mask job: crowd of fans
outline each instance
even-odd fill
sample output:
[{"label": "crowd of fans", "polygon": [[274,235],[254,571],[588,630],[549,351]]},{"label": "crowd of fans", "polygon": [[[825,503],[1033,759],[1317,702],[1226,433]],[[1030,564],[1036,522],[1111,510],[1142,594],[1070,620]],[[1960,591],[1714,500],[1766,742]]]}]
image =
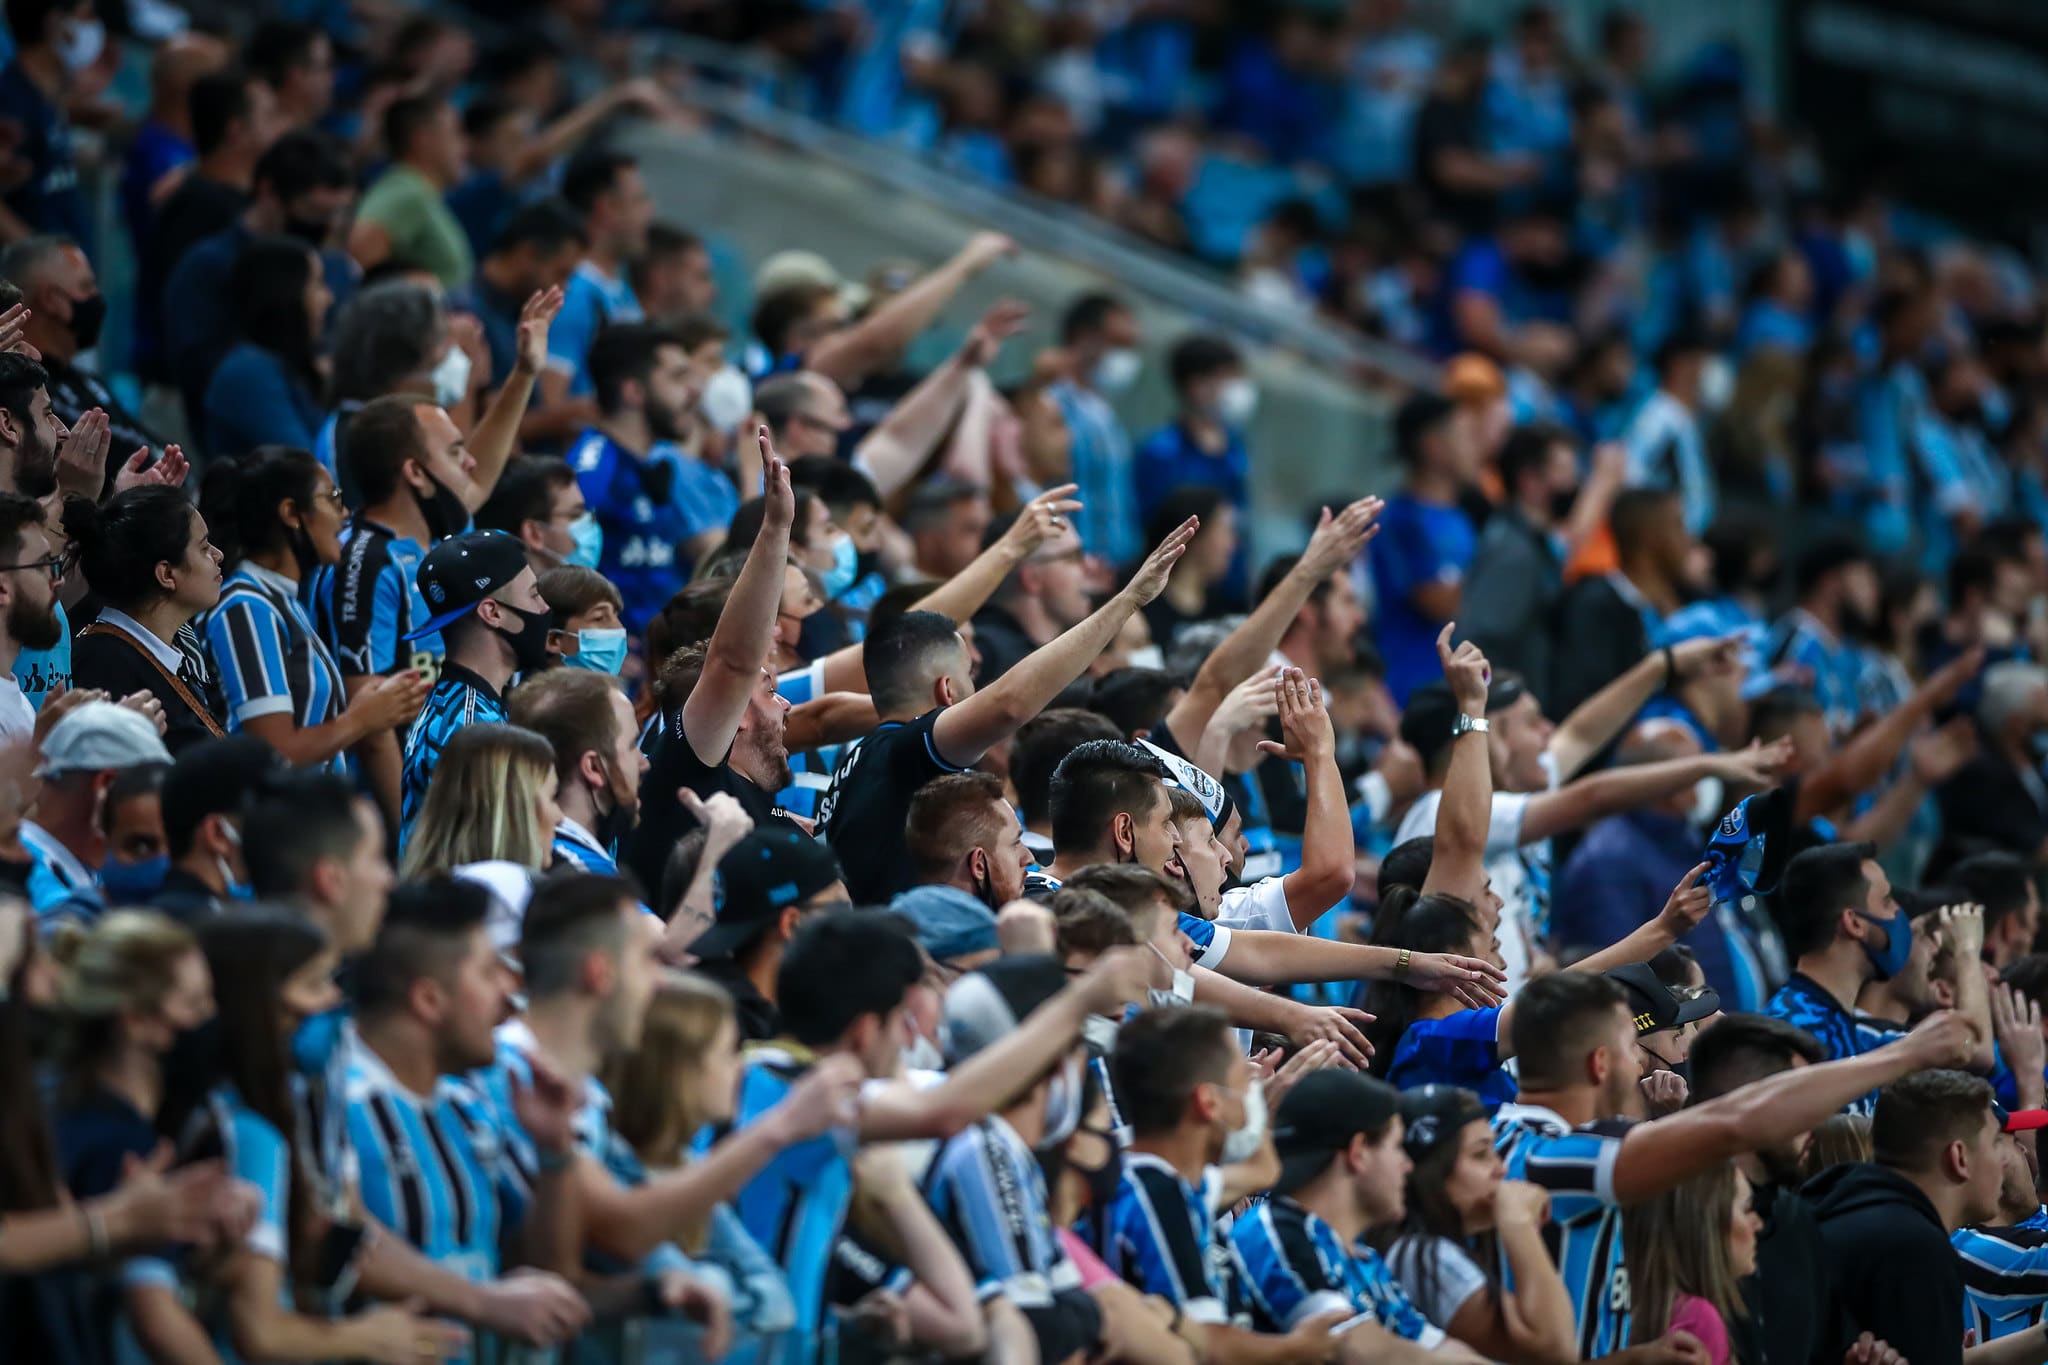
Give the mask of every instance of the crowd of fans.
[{"label": "crowd of fans", "polygon": [[[1014,385],[989,379],[1026,310],[997,302],[929,369],[906,358],[963,289],[1018,249],[983,232],[942,263],[857,284],[805,251],[755,261],[747,305],[722,297],[711,244],[658,216],[619,122],[690,117],[664,84],[624,79],[579,99],[560,54],[609,42],[591,6],[542,4],[515,50],[482,52],[460,25],[369,4],[203,32],[164,0],[7,0],[0,332],[0,1350],[24,1362],[433,1361],[1565,1362],[1625,1356],[1636,1365],[2035,1365],[2048,1358],[2048,1231],[2035,1134],[2048,1124],[2048,956],[2036,883],[2048,839],[2048,559],[2036,382],[2048,357],[2038,287],[1968,244],[1923,251],[1886,232],[1881,201],[1813,198],[1709,58],[1654,100],[1625,14],[1583,64],[1532,7],[1498,47],[1425,41],[1391,4],[1257,6],[1256,33],[1204,5],[928,6],[671,5],[661,18],[798,58],[835,118],[928,146],[968,173],[1072,198],[1448,358],[1442,390],[1390,396],[1399,484],[1314,513],[1300,552],[1256,564],[1243,535],[1258,389],[1239,346],[1203,332],[1158,347],[1115,291],[1073,299]],[[1255,146],[1274,175],[1347,187],[1228,233],[1228,211],[1161,168]],[[1177,412],[1135,441],[1116,400],[1148,365],[1165,367]],[[135,290],[102,294],[97,260],[120,233]],[[1096,193],[1120,149],[1147,168],[1133,198]],[[109,82],[146,56],[148,107],[124,109]],[[87,186],[118,176],[117,223],[95,224]]]}]

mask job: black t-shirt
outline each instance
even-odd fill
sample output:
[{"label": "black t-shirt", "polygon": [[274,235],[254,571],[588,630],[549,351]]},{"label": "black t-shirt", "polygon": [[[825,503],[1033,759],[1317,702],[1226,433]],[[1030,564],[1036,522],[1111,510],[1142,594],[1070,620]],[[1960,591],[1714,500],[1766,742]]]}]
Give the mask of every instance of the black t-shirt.
[{"label": "black t-shirt", "polygon": [[1001,677],[1037,647],[1014,616],[1004,608],[996,605],[985,605],[972,619],[975,649],[981,658],[975,678],[978,686],[985,687]]},{"label": "black t-shirt", "polygon": [[1416,177],[1429,193],[1431,208],[1470,234],[1487,231],[1492,227],[1495,207],[1493,196],[1456,190],[1437,181],[1434,170],[1435,154],[1445,149],[1481,151],[1483,116],[1477,100],[1455,101],[1433,94],[1420,106],[1413,130]]},{"label": "black t-shirt", "polygon": [[1761,1349],[1754,1365],[1806,1365],[1822,1342],[1834,1340],[1841,1331],[1839,1323],[1822,1320],[1832,1307],[1825,1247],[1811,1207],[1795,1188],[1774,1185],[1757,1187],[1753,1204],[1764,1224],[1756,1249],[1757,1272],[1742,1283],[1751,1314],[1749,1323]]},{"label": "black t-shirt", "polygon": [[904,836],[910,799],[932,778],[965,770],[940,756],[932,731],[942,707],[909,722],[888,722],[845,748],[819,810],[818,827],[837,855],[849,894],[856,904],[880,904],[917,883]]},{"label": "black t-shirt", "polygon": [[698,825],[674,794],[683,787],[704,798],[723,791],[736,799],[759,829],[779,826],[800,833],[808,833],[775,804],[772,797],[730,766],[730,750],[715,766],[701,761],[682,731],[679,711],[649,735],[650,766],[641,783],[642,799],[639,824],[626,842],[624,863],[650,895],[658,894],[668,856],[678,842]]},{"label": "black t-shirt", "polygon": [[1972,760],[1937,793],[1943,829],[1943,848],[1934,861],[1945,867],[1957,855],[1985,849],[2004,850],[2029,859],[2048,837],[2048,785],[2037,771],[2021,772],[1996,754],[1984,753]]}]

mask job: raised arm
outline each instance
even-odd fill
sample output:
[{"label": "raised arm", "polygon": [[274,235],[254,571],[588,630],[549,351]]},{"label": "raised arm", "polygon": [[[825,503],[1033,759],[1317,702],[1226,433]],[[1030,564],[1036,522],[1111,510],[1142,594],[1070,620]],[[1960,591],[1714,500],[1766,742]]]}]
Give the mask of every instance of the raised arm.
[{"label": "raised arm", "polygon": [[1954,1012],[1968,1024],[1973,1036],[1973,1051],[1966,1068],[1988,1074],[1996,1064],[1993,1024],[1988,987],[1981,966],[1984,933],[1983,906],[1976,904],[1942,906],[1938,916],[1939,929],[1950,942],[1957,965]]},{"label": "raised arm", "polygon": [[1802,781],[1795,816],[1802,821],[1837,810],[1880,781],[1891,768],[1903,748],[1926,721],[1949,702],[1983,667],[1983,649],[1974,647],[1928,677],[1906,701],[1854,735]]},{"label": "raised arm", "polygon": [[730,749],[753,690],[758,686],[770,653],[783,584],[795,503],[788,468],[775,454],[766,425],[757,428],[757,437],[767,469],[767,502],[762,525],[709,641],[702,675],[681,709],[683,733],[699,761],[711,766],[723,761]]},{"label": "raised arm", "polygon": [[1650,654],[1581,703],[1558,727],[1547,747],[1561,782],[1570,781],[1594,756],[1611,744],[1654,694],[1710,672],[1729,671],[1738,666],[1741,641],[1737,636],[1691,640]]},{"label": "raised arm", "polygon": [[1649,1199],[1730,1157],[1789,1141],[1813,1129],[1856,1099],[1918,1069],[1964,1066],[1975,1046],[1969,1025],[1952,1011],[1939,1011],[1897,1042],[1855,1057],[1794,1069],[1746,1085],[1718,1098],[1628,1129],[1611,1172],[1615,1201],[1626,1206]]},{"label": "raised arm", "polygon": [[1219,970],[1231,979],[1253,987],[1323,982],[1397,978],[1421,990],[1449,993],[1471,1007],[1482,1008],[1501,1003],[1504,974],[1499,968],[1470,956],[1435,953],[1414,953],[1391,947],[1338,942],[1290,932],[1263,930],[1234,930]]},{"label": "raised arm", "polygon": [[1782,739],[1770,745],[1751,745],[1748,749],[1637,764],[1590,774],[1559,788],[1530,797],[1524,812],[1521,839],[1525,844],[1581,827],[1606,816],[1654,802],[1705,777],[1718,777],[1726,783],[1753,790],[1773,786],[1791,753],[1790,740]]},{"label": "raised arm", "polygon": [[996,305],[983,315],[958,352],[933,370],[894,406],[857,446],[853,459],[887,499],[910,483],[938,452],[942,441],[966,402],[971,378],[994,360],[1004,340],[1021,329],[1029,312],[1023,305],[1007,301]]},{"label": "raised arm", "polygon": [[468,436],[466,446],[475,463],[471,489],[463,501],[472,514],[489,498],[519,442],[520,430],[537,378],[546,366],[548,329],[563,303],[563,290],[557,285],[530,295],[521,309],[513,369]]},{"label": "raised arm", "polygon": [[1084,975],[1034,1011],[1010,1034],[951,1070],[943,1084],[925,1091],[899,1084],[863,1098],[858,1126],[863,1143],[947,1138],[1006,1104],[1030,1078],[1040,1076],[1075,1042],[1086,1019],[1142,1000],[1157,959],[1144,947],[1124,947],[1103,953]]},{"label": "raised arm", "polygon": [[821,340],[806,358],[805,367],[829,376],[850,392],[858,388],[868,375],[895,362],[907,346],[928,327],[964,285],[996,261],[1016,249],[1009,238],[996,232],[977,233],[952,259],[918,279],[860,321]]},{"label": "raised arm", "polygon": [[1306,785],[1306,801],[1300,866],[1283,877],[1282,886],[1292,923],[1302,932],[1350,893],[1355,875],[1356,847],[1344,781],[1336,761],[1334,730],[1318,680],[1306,678],[1298,668],[1283,675],[1277,697],[1284,744],[1261,740],[1260,750],[1303,765]]},{"label": "raised arm", "polygon": [[990,686],[939,713],[931,734],[941,756],[958,767],[972,764],[1038,714],[1095,661],[1137,611],[1160,594],[1173,567],[1199,528],[1199,520],[1191,517],[1162,540],[1126,586],[1089,617],[1023,659]]},{"label": "raised arm", "polygon": [[[1492,791],[1488,734],[1472,729],[1452,740],[1452,755],[1439,800],[1430,867],[1421,890],[1423,894],[1449,894],[1477,904],[1483,901],[1487,883],[1484,858],[1490,825]],[[1448,685],[1463,714],[1476,720],[1484,718],[1491,673],[1488,662],[1475,643],[1468,641],[1453,650],[1450,643],[1457,627],[1453,621],[1442,628],[1435,643]]]},{"label": "raised arm", "polygon": [[675,103],[653,80],[642,77],[613,86],[579,104],[537,132],[516,154],[513,179],[520,182],[538,175],[579,146],[600,123],[618,113],[633,110],[654,114],[675,110]]},{"label": "raised arm", "polygon": [[1005,532],[958,574],[936,586],[914,605],[916,610],[936,612],[960,623],[969,620],[989,599],[1013,571],[1050,538],[1065,527],[1071,514],[1084,506],[1072,496],[1078,485],[1065,484],[1047,490],[1023,506]]},{"label": "raised arm", "polygon": [[1333,573],[1350,565],[1377,531],[1376,524],[1382,505],[1379,498],[1366,496],[1333,515],[1325,508],[1316,530],[1297,565],[1211,653],[1182,697],[1167,714],[1168,731],[1184,746],[1198,743],[1214,710],[1228,693],[1265,664],[1313,591]]}]

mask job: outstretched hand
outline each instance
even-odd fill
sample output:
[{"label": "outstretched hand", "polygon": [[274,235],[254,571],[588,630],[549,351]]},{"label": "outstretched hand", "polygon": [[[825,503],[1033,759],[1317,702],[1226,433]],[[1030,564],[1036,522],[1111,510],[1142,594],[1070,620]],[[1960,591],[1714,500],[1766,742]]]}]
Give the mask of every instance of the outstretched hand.
[{"label": "outstretched hand", "polygon": [[531,295],[522,306],[516,332],[515,370],[528,378],[537,377],[545,367],[547,358],[547,346],[551,325],[563,305],[565,294],[561,286],[550,286]]},{"label": "outstretched hand", "polygon": [[1191,516],[1166,536],[1144,561],[1125,589],[1139,607],[1149,604],[1163,592],[1173,569],[1200,530],[1200,518]]},{"label": "outstretched hand", "polygon": [[795,514],[795,501],[789,468],[776,453],[770,429],[765,422],[757,426],[756,436],[764,471],[764,529],[787,534],[793,526]]}]

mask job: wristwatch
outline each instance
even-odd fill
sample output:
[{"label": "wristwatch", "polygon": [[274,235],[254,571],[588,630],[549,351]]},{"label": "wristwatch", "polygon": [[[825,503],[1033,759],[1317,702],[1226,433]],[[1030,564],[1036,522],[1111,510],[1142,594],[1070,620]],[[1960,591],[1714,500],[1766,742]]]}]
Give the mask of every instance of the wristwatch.
[{"label": "wristwatch", "polygon": [[1490,731],[1490,721],[1483,717],[1476,718],[1468,714],[1460,713],[1453,724],[1451,736],[1454,740],[1466,734],[1475,732],[1484,734]]}]

